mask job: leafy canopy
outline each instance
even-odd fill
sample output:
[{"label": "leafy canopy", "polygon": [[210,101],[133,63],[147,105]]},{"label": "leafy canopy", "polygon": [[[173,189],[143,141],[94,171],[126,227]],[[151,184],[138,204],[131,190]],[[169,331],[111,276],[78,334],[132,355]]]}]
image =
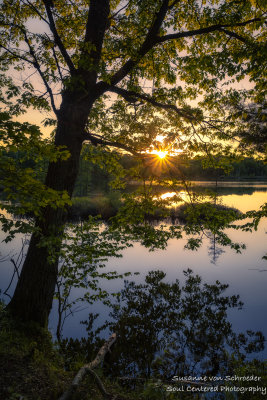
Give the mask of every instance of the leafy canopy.
[{"label": "leafy canopy", "polygon": [[[1,3],[1,69],[17,80],[15,85],[10,85],[5,94],[11,103],[8,108],[14,113],[25,112],[29,106],[42,110],[53,110],[57,117],[62,94],[68,90],[77,93],[77,102],[89,101],[93,89],[96,93],[88,122],[90,133],[88,139],[97,143],[114,142],[138,151],[147,148],[159,132],[166,137],[166,141],[191,151],[206,150],[200,139],[209,137],[223,139],[243,134],[250,122],[259,127],[266,117],[264,110],[264,67],[266,59],[264,20],[265,14],[264,1],[223,1],[219,0],[205,1],[146,0],[112,1],[13,1],[8,0]],[[249,102],[256,105],[253,109],[249,108]]]},{"label": "leafy canopy", "polygon": [[[88,107],[88,119],[84,139],[101,148],[97,156],[100,161],[102,148],[118,148],[144,158],[144,151],[155,147],[159,134],[162,138],[162,147],[174,150],[181,149],[189,158],[196,154],[207,155],[205,165],[229,169],[229,162],[238,155],[242,156],[247,152],[264,154],[265,89],[265,13],[263,1],[178,1],[174,0],[84,1],[9,1],[5,0],[0,4],[1,49],[0,66],[3,78],[1,83],[3,150],[8,152],[8,162],[3,165],[4,176],[10,162],[15,172],[21,171],[10,157],[11,148],[6,141],[7,134],[27,155],[32,141],[31,137],[38,137],[37,128],[8,122],[7,117],[18,116],[33,108],[46,113],[45,125],[56,125],[62,113],[61,101],[64,96],[72,97],[75,107]],[[24,167],[25,181],[22,188],[20,180],[12,175],[13,182],[19,182],[13,195],[14,185],[4,182],[10,201],[20,192],[21,211],[30,211],[37,215],[39,209],[49,204],[55,207],[63,207],[70,202],[66,193],[57,194],[35,182],[33,169]],[[146,191],[142,196],[141,202],[144,206],[141,216],[153,207],[153,194]],[[139,226],[137,231],[145,236],[148,242],[155,242],[151,228]],[[33,186],[39,188],[34,204],[28,201]],[[53,162],[68,154],[57,156],[57,150],[47,158]],[[113,160],[107,168],[115,168]],[[221,235],[221,241],[228,242]]]}]

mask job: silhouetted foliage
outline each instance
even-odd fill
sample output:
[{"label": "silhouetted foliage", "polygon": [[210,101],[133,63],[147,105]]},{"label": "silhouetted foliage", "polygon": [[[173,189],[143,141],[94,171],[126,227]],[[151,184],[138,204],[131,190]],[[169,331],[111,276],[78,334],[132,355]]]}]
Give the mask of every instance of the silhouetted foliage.
[{"label": "silhouetted foliage", "polygon": [[238,295],[225,296],[224,292],[229,286],[218,281],[214,284],[203,283],[201,277],[193,274],[192,270],[184,271],[185,281],[183,287],[178,280],[172,283],[165,282],[165,273],[161,271],[152,271],[148,273],[143,284],[125,281],[125,285],[112,309],[109,322],[94,332],[93,323],[96,317],[91,315],[87,324],[88,340],[83,339],[79,341],[67,340],[63,341],[65,352],[81,354],[84,359],[90,360],[100,343],[99,336],[101,330],[109,327],[110,331],[117,333],[118,339],[104,365],[106,374],[113,377],[152,378],[159,378],[163,380],[170,380],[174,375],[185,376],[194,374],[212,376],[228,374],[234,371],[236,359],[242,364],[246,359],[246,354],[261,351],[264,347],[264,336],[259,332],[235,333],[228,319],[228,309],[233,308],[241,309],[243,305]]}]

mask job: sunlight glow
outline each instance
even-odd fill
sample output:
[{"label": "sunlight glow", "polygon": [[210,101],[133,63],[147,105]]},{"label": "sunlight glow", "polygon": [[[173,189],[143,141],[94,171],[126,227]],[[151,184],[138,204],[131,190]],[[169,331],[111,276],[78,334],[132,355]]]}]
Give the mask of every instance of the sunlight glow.
[{"label": "sunlight glow", "polygon": [[165,200],[165,199],[174,197],[176,194],[176,192],[169,192],[165,193],[160,196],[161,198],[161,199]]},{"label": "sunlight glow", "polygon": [[177,192],[167,192],[160,195],[161,199],[166,200],[166,199],[170,199],[176,196],[175,201],[173,201],[170,205],[171,207],[180,205],[181,204],[184,202],[188,202],[190,201],[190,197],[188,193],[185,191],[181,191]]},{"label": "sunlight glow", "polygon": [[155,151],[154,154],[155,154],[161,159],[163,159],[167,156],[168,152],[166,151]]}]

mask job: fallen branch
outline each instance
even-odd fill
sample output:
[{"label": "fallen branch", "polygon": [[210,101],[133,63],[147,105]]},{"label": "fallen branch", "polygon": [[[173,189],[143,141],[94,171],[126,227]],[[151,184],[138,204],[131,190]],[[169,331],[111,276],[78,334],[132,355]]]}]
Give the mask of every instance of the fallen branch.
[{"label": "fallen branch", "polygon": [[106,354],[110,349],[112,345],[116,340],[116,335],[117,334],[113,333],[100,349],[96,357],[93,361],[88,364],[85,364],[78,372],[74,378],[69,388],[58,400],[71,400],[73,394],[86,374],[89,373],[93,374],[96,378],[97,383],[100,388],[101,392],[107,397],[113,397],[108,393],[106,392],[100,379],[92,370],[97,367],[103,360]]},{"label": "fallen branch", "polygon": [[96,380],[97,385],[100,391],[103,395],[106,398],[110,398],[111,396],[111,394],[106,391],[104,386],[103,385],[103,384],[99,377],[96,373],[96,372],[91,369],[88,370],[88,371]]}]

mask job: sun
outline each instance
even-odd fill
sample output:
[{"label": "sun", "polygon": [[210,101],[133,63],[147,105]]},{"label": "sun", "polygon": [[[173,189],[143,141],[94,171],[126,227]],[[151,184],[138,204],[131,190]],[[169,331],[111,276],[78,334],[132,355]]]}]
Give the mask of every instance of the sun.
[{"label": "sun", "polygon": [[155,154],[161,159],[163,159],[167,156],[168,152],[166,151],[155,151]]}]

